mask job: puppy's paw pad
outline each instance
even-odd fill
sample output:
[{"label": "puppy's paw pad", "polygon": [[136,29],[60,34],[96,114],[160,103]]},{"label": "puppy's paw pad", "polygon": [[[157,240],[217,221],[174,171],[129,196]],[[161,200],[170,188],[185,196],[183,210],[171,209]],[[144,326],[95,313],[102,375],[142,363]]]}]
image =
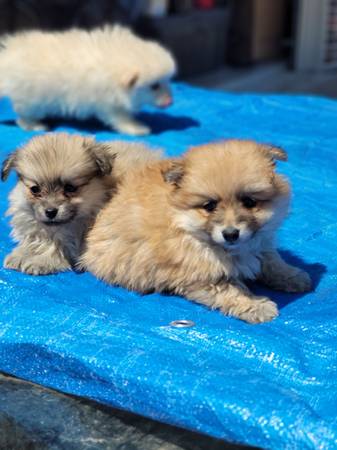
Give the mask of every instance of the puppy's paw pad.
[{"label": "puppy's paw pad", "polygon": [[300,271],[295,275],[287,280],[286,287],[286,291],[295,293],[298,292],[307,292],[312,290],[312,281],[309,275],[309,274],[304,271]]},{"label": "puppy's paw pad", "polygon": [[277,304],[266,298],[263,297],[255,300],[252,300],[251,304],[247,310],[240,314],[239,318],[249,323],[255,324],[260,323],[268,322],[272,320],[279,315]]}]

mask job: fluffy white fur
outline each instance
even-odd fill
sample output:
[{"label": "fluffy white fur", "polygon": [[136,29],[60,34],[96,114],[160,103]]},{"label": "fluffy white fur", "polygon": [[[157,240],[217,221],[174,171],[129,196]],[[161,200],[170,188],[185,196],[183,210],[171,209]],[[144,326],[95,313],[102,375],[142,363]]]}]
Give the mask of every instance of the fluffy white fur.
[{"label": "fluffy white fur", "polygon": [[151,130],[131,117],[132,113],[139,110],[143,104],[151,104],[161,107],[167,107],[172,101],[169,85],[169,81],[176,71],[175,61],[170,53],[157,43],[139,38],[128,29],[120,26],[115,26],[89,31],[74,29],[64,32],[54,32],[32,31],[5,37],[1,42],[0,53],[0,94],[9,96],[18,115],[18,124],[27,129],[45,129],[45,125],[40,121],[48,117],[73,117],[81,120],[96,117],[109,127],[125,133],[138,135],[146,134]]}]

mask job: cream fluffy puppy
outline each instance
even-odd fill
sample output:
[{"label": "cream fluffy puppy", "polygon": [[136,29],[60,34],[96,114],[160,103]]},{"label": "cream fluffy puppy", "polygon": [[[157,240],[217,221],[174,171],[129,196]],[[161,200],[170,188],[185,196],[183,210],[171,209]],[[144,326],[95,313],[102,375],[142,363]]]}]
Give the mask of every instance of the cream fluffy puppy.
[{"label": "cream fluffy puppy", "polygon": [[284,262],[275,248],[274,235],[288,211],[290,190],[288,182],[275,172],[275,159],[286,160],[286,154],[283,150],[249,141],[238,141],[234,140],[192,148],[182,159],[166,160],[147,165],[146,169],[133,171],[122,181],[117,193],[98,215],[94,225],[88,234],[85,251],[80,263],[95,275],[109,283],[117,284],[141,292],[153,291],[174,293],[203,304],[250,323],[268,322],[278,315],[277,305],[268,298],[254,296],[245,285],[245,280],[257,279],[272,288],[290,292],[303,292],[311,289],[311,281],[307,273]]},{"label": "cream fluffy puppy", "polygon": [[128,29],[120,26],[115,26],[89,31],[75,29],[63,32],[30,31],[2,38],[0,50],[0,94],[10,97],[18,117],[18,124],[25,129],[41,130],[47,128],[41,121],[48,117],[72,117],[80,120],[95,117],[111,128],[123,133],[134,135],[144,135],[150,132],[149,128],[133,119],[132,113],[138,111],[145,103],[161,107],[169,106],[173,102],[168,82],[176,71],[175,61],[170,53],[157,43],[139,38]]},{"label": "cream fluffy puppy", "polygon": [[19,244],[5,259],[4,267],[36,275],[52,273],[69,269],[76,264],[82,249],[83,238],[96,215],[110,197],[120,181],[133,166],[138,167],[160,157],[160,151],[153,152],[143,145],[117,141],[109,143],[98,143],[93,138],[63,133],[51,133],[35,137],[24,146],[10,155],[3,165],[2,172],[2,180],[6,180],[12,168],[18,175],[18,183],[10,194],[10,207],[7,213],[11,216],[12,236]]}]

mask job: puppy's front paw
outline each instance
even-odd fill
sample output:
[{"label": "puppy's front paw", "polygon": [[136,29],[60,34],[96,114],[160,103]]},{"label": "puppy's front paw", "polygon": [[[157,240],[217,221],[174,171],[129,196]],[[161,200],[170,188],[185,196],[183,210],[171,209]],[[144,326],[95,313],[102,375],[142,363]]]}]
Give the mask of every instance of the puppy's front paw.
[{"label": "puppy's front paw", "polygon": [[32,275],[45,275],[54,273],[66,270],[71,267],[66,264],[61,264],[57,267],[49,261],[44,258],[40,258],[32,256],[30,257],[25,257],[14,251],[4,259],[4,267],[10,269],[15,270]]},{"label": "puppy's front paw", "polygon": [[4,267],[8,269],[16,270],[21,271],[21,267],[23,262],[22,257],[15,252],[13,252],[5,257],[4,262]]},{"label": "puppy's front paw", "polygon": [[133,128],[133,133],[130,134],[132,134],[140,136],[151,134],[149,133],[151,132],[150,128],[144,125],[137,125],[137,127]]},{"label": "puppy's front paw", "polygon": [[150,133],[150,128],[144,125],[140,124],[136,122],[135,123],[131,123],[119,124],[116,128],[119,132],[131,135],[138,136],[146,135]]},{"label": "puppy's front paw", "polygon": [[40,265],[36,265],[33,258],[27,259],[13,252],[13,253],[7,256],[4,261],[4,267],[10,269],[33,275],[36,275],[50,273],[47,268]]},{"label": "puppy's front paw", "polygon": [[284,290],[287,292],[294,293],[307,292],[312,290],[312,281],[308,273],[304,272],[306,271],[299,270],[297,273],[290,277],[286,279],[285,278],[284,286]]},{"label": "puppy's front paw", "polygon": [[33,275],[43,275],[52,274],[58,272],[58,270],[50,265],[37,263],[35,261],[31,263],[27,262],[25,262],[21,267],[21,271],[28,274]]},{"label": "puppy's front paw", "polygon": [[279,315],[278,309],[276,303],[273,302],[266,297],[258,297],[254,300],[251,300],[248,307],[238,315],[238,318],[247,322],[253,324],[268,322],[272,320]]}]

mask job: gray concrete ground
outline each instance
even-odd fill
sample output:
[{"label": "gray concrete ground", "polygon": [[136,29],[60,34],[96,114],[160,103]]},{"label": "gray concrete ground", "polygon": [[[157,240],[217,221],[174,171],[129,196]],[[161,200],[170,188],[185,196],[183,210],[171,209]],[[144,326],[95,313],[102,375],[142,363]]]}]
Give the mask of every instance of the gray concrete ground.
[{"label": "gray concrete ground", "polygon": [[289,69],[284,62],[273,62],[254,66],[241,68],[227,66],[218,70],[195,77],[188,80],[191,84],[208,88],[232,92],[281,93],[304,94],[319,95],[337,98],[337,69],[329,69],[318,72],[295,72]]},{"label": "gray concrete ground", "polygon": [[152,450],[241,450],[245,448],[231,444],[199,434],[161,423],[109,407],[84,399],[67,395],[10,377],[0,373],[0,450]]}]

